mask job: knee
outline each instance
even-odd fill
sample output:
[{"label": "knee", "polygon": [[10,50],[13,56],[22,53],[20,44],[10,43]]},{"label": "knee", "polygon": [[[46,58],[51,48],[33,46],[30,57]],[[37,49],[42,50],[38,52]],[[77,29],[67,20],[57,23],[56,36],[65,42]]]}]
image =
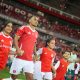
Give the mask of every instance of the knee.
[{"label": "knee", "polygon": [[12,80],[16,80],[17,76],[18,75],[11,74],[11,76]]}]

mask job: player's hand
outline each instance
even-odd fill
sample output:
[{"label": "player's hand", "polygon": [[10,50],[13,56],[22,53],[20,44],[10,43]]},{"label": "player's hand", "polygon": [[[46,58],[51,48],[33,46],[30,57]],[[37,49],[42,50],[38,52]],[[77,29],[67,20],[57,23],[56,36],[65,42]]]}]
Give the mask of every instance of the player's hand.
[{"label": "player's hand", "polygon": [[56,77],[56,73],[54,73],[54,79]]},{"label": "player's hand", "polygon": [[17,50],[17,55],[20,56],[22,56],[24,52],[24,51],[20,49]]},{"label": "player's hand", "polygon": [[39,61],[39,59],[37,55],[35,55],[34,54],[33,59],[34,62]]},{"label": "player's hand", "polygon": [[53,73],[53,78],[57,77],[56,76],[56,73]]}]

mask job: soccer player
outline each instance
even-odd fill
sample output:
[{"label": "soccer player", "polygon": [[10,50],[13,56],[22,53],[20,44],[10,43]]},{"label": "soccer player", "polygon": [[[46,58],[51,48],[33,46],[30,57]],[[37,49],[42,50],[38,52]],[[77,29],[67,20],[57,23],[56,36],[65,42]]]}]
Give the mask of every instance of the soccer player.
[{"label": "soccer player", "polygon": [[63,58],[60,59],[55,65],[56,73],[56,77],[53,78],[53,80],[65,80],[65,75],[67,71],[67,68],[69,64],[68,60],[70,56],[70,52],[66,51],[62,51]]},{"label": "soccer player", "polygon": [[29,20],[29,24],[25,25],[24,25],[17,30],[14,40],[15,45],[17,52],[17,56],[13,61],[10,71],[12,80],[15,80],[16,79],[18,74],[20,74],[20,71],[23,69],[24,72],[26,77],[26,80],[33,80],[33,73],[34,69],[33,56],[32,58],[33,54],[34,48],[36,41],[38,37],[38,33],[35,28],[36,28],[38,24],[39,18],[38,16],[32,16]]},{"label": "soccer player", "polygon": [[13,43],[12,38],[10,35],[10,32],[11,34],[13,24],[12,23],[7,21],[7,23],[6,21],[4,25],[1,29],[0,36],[0,71],[4,69],[6,65],[8,59],[8,55],[10,52],[11,46],[12,48],[12,41]]},{"label": "soccer player", "polygon": [[[37,61],[36,63],[35,61],[35,65],[34,78],[36,80],[41,80],[45,79],[48,80],[52,80],[52,70],[55,74],[55,70],[53,66],[54,59],[56,55],[55,51],[53,50],[55,46],[55,38],[52,38],[48,39],[46,43],[46,47],[40,48],[36,53],[38,57],[40,54],[40,61],[42,62]],[[41,68],[40,67],[39,69],[40,65],[39,67],[40,64],[41,63],[41,67]],[[40,73],[40,69],[41,69],[41,71]],[[38,72],[37,73],[37,71],[38,71]],[[41,77],[40,78],[40,76],[41,76]],[[38,63],[39,63],[39,64],[38,64]],[[38,68],[37,68],[37,67],[38,67]]]}]

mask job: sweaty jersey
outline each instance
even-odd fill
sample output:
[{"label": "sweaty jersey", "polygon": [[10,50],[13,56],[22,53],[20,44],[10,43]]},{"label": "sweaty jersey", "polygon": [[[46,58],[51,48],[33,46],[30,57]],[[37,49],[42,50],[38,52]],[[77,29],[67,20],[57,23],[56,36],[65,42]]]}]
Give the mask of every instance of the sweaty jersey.
[{"label": "sweaty jersey", "polygon": [[0,69],[4,68],[6,64],[8,57],[8,55],[10,51],[12,44],[12,38],[9,36],[3,34],[5,33],[1,32],[0,33]]},{"label": "sweaty jersey", "polygon": [[[64,80],[64,77],[67,71],[67,68],[69,64],[69,62],[68,62],[66,60],[62,58],[62,59],[60,59],[60,61],[58,62],[58,67],[56,71],[56,77],[53,80]],[[56,66],[56,65],[55,65]],[[56,68],[56,67],[55,67]]]},{"label": "sweaty jersey", "polygon": [[43,47],[45,48],[41,48],[38,52],[37,50],[37,54],[40,54],[41,67],[41,71],[44,72],[51,72],[52,61],[55,57],[56,53],[52,50],[47,49],[49,48]]},{"label": "sweaty jersey", "polygon": [[23,50],[24,52],[22,56],[17,56],[17,58],[21,58],[20,59],[32,61],[32,57],[34,46],[38,37],[38,32],[36,30],[32,30],[30,26],[28,25],[24,26],[23,26],[19,28],[16,34],[16,35],[20,36],[19,43],[19,48]]}]

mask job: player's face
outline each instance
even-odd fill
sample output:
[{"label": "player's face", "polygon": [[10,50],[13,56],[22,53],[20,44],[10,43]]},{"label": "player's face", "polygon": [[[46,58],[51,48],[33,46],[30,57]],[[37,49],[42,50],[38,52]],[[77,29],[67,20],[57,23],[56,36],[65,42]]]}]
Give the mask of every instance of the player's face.
[{"label": "player's face", "polygon": [[29,21],[32,26],[37,27],[39,19],[38,17],[34,16],[29,20],[31,21]]},{"label": "player's face", "polygon": [[70,57],[70,52],[65,52],[65,54],[63,54],[63,56],[65,59],[69,59]]},{"label": "player's face", "polygon": [[52,49],[55,47],[55,40],[51,40],[48,44],[48,46],[51,50]]},{"label": "player's face", "polygon": [[4,29],[5,32],[9,34],[10,34],[12,30],[12,25],[13,27],[12,23],[8,23]]}]

